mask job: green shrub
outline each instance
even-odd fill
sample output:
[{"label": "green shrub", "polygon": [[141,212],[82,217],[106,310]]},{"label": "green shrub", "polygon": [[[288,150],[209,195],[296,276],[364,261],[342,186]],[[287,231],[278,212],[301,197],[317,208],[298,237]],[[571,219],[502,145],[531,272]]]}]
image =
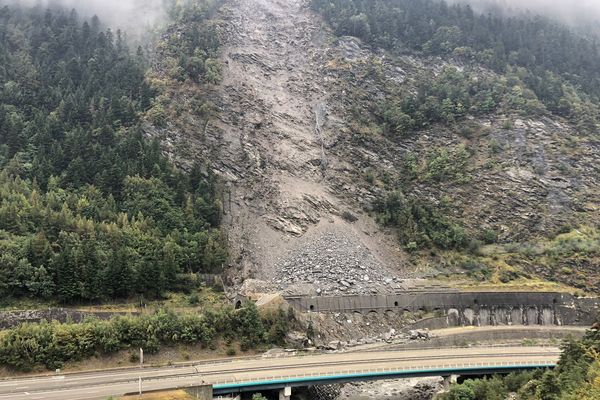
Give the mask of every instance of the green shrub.
[{"label": "green shrub", "polygon": [[434,206],[428,202],[417,199],[407,198],[399,191],[388,193],[386,197],[375,204],[375,210],[378,214],[378,220],[385,225],[396,228],[399,239],[407,250],[413,251],[419,248],[425,248],[433,245],[443,249],[463,249],[468,247],[470,240],[465,229],[444,215],[447,206]]},{"label": "green shrub", "polygon": [[129,358],[129,362],[132,363],[139,363],[140,359],[140,357],[139,353],[134,351],[135,352],[130,353]]},{"label": "green shrub", "polygon": [[492,272],[488,265],[475,259],[470,258],[461,262],[459,265],[462,269],[466,271],[468,276],[474,279],[481,281],[487,280],[491,278]]},{"label": "green shrub", "polygon": [[516,279],[519,277],[519,273],[514,271],[506,270],[502,270],[499,276],[499,280],[503,283],[507,283]]},{"label": "green shrub", "polygon": [[509,117],[502,122],[502,129],[508,130],[513,129],[513,123],[511,119]]},{"label": "green shrub", "polygon": [[73,323],[61,324],[57,322],[26,323],[11,329],[0,331],[0,364],[17,370],[28,371],[39,365],[52,369],[60,368],[65,362],[80,360],[99,354],[107,354],[126,349],[134,349],[130,355],[130,362],[139,362],[137,349],[142,348],[149,353],[158,352],[163,345],[188,344],[198,344],[211,347],[217,338],[230,334],[241,340],[244,351],[254,348],[271,340],[280,345],[288,328],[287,314],[282,311],[263,319],[253,303],[248,303],[238,311],[230,307],[207,311],[201,314],[193,313],[177,314],[170,311],[161,310],[151,315],[133,316],[118,316],[106,321],[91,319],[81,323]]},{"label": "green shrub", "polygon": [[498,240],[498,234],[495,230],[491,229],[485,229],[482,235],[482,239],[485,244],[492,244],[497,242]]},{"label": "green shrub", "polygon": [[470,156],[465,147],[462,145],[452,149],[440,148],[436,149],[429,154],[426,163],[423,173],[423,179],[438,182],[446,182],[455,180],[459,180],[464,177],[467,169],[467,162]]},{"label": "green shrub", "polygon": [[197,305],[200,303],[200,299],[198,293],[193,293],[189,296],[188,301],[190,305]]},{"label": "green shrub", "polygon": [[496,155],[500,153],[503,149],[502,145],[495,139],[491,139],[488,145],[490,155]]}]

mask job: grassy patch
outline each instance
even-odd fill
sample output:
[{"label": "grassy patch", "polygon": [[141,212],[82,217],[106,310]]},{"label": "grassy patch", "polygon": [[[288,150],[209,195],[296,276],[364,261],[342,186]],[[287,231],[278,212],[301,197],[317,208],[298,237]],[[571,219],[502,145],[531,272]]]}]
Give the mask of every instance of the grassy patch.
[{"label": "grassy patch", "polygon": [[136,395],[126,396],[121,397],[122,400],[130,400],[134,399],[145,400],[190,400],[195,399],[183,390],[176,390],[178,391],[159,392],[140,395]]},{"label": "grassy patch", "polygon": [[[483,245],[469,255],[463,251],[437,251],[435,263],[440,266],[437,278],[451,286],[466,290],[552,291],[565,292],[581,295],[592,291],[600,280],[600,275],[596,267],[600,261],[600,231],[596,228],[588,226],[582,226],[575,228],[568,228],[552,237],[517,243]],[[431,262],[430,257],[422,253],[413,255],[419,264]]]}]

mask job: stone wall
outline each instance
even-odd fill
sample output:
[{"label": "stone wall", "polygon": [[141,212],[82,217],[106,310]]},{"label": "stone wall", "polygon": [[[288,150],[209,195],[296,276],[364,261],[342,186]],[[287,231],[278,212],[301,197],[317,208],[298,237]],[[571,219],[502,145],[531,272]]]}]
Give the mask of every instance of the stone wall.
[{"label": "stone wall", "polygon": [[196,400],[213,400],[213,389],[212,385],[205,385],[201,386],[198,386],[186,388],[185,391]]},{"label": "stone wall", "polygon": [[57,308],[51,308],[53,309],[38,310],[4,311],[0,313],[0,329],[7,329],[26,322],[39,322],[43,320],[50,321],[58,321],[63,323],[67,321],[77,322],[81,322],[87,317],[95,317],[99,319],[106,320],[117,315],[139,315],[139,312],[99,312],[101,311],[92,312],[69,309]]},{"label": "stone wall", "polygon": [[401,345],[402,349],[436,348],[457,347],[462,347],[474,344],[499,343],[523,343],[523,340],[530,340],[532,344],[542,344],[548,340],[553,340],[557,343],[570,336],[576,338],[580,338],[585,334],[585,329],[577,330],[570,328],[553,327],[550,329],[544,326],[534,327],[529,326],[518,330],[513,327],[498,327],[493,330],[469,330],[450,335],[438,336],[432,335],[429,340],[414,340]]},{"label": "stone wall", "polygon": [[599,310],[600,298],[577,298],[567,293],[543,292],[464,292],[456,291],[414,292],[405,292],[392,295],[354,296],[344,296],[286,297],[289,304],[299,310],[306,312],[357,312],[362,313],[377,312],[438,313],[445,316],[450,326],[473,325],[477,326],[490,325],[590,325],[595,319]]}]

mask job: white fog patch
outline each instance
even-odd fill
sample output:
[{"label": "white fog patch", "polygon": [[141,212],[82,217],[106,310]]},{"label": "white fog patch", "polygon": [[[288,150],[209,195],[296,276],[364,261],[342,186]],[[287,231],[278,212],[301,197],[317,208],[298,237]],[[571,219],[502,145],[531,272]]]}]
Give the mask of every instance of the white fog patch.
[{"label": "white fog patch", "polygon": [[70,10],[74,8],[80,16],[89,18],[95,15],[99,17],[103,24],[108,26],[115,30],[121,29],[135,36],[142,34],[146,30],[159,24],[166,19],[167,13],[164,0],[0,0],[0,5],[20,5],[28,7],[38,6],[45,7],[59,7]]},{"label": "white fog patch", "polygon": [[573,25],[580,24],[598,23],[600,20],[600,0],[448,0],[452,3],[471,4],[476,11],[482,12],[497,11],[511,15],[525,12],[529,12],[533,14],[539,14],[566,22]]}]

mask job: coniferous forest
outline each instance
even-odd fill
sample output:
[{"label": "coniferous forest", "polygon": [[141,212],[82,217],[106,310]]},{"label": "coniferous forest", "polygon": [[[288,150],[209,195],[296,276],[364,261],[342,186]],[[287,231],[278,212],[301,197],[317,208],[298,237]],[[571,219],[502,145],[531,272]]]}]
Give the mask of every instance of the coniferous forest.
[{"label": "coniferous forest", "polygon": [[[218,181],[200,161],[187,173],[176,169],[162,154],[158,143],[145,137],[140,127],[142,115],[152,107],[156,91],[146,83],[147,60],[142,49],[130,49],[123,33],[105,29],[97,17],[87,20],[72,12],[37,7],[30,9],[6,6],[0,9],[0,295],[4,299],[28,297],[55,299],[65,303],[102,300],[141,295],[153,297],[185,285],[195,272],[218,272],[227,258],[223,234],[220,229],[220,207]],[[198,10],[197,20],[202,21],[206,14]]]},{"label": "coniferous forest", "polygon": [[355,36],[376,47],[382,47],[400,54],[417,54],[451,59],[470,67],[484,66],[505,79],[475,79],[469,71],[461,72],[451,69],[438,77],[422,77],[417,94],[403,93],[404,100],[399,105],[387,104],[380,113],[384,122],[400,132],[414,131],[432,122],[451,122],[469,113],[473,115],[487,114],[502,108],[530,115],[549,113],[570,119],[583,131],[597,131],[599,118],[600,84],[600,48],[594,35],[585,36],[575,32],[565,25],[539,15],[522,15],[506,18],[501,15],[476,13],[469,5],[455,4],[434,0],[311,0],[312,7],[323,15],[337,34]]},{"label": "coniferous forest", "polygon": [[[227,260],[226,238],[221,226],[220,183],[205,160],[197,160],[186,173],[166,158],[158,142],[145,136],[142,126],[165,125],[168,118],[158,98],[162,89],[151,87],[151,69],[143,48],[131,49],[124,33],[107,29],[97,17],[86,19],[60,8],[0,7],[0,297],[7,306],[18,300],[32,300],[46,304],[80,304],[157,299],[174,292],[192,292],[188,302],[195,310],[186,313],[154,308],[154,312],[138,316],[117,316],[105,321],[90,317],[79,323],[40,322],[28,323],[0,331],[0,365],[24,372],[42,367],[61,368],[65,363],[140,347],[153,354],[163,346],[186,345],[216,348],[219,340],[228,342],[228,354],[236,354],[232,342],[239,341],[242,352],[272,343],[282,344],[294,315],[281,310],[260,314],[252,302],[237,310],[220,300],[199,306],[200,274],[221,272]],[[213,26],[206,23],[220,3],[211,1],[171,2],[169,19],[179,30],[165,33],[158,44],[168,65],[165,79],[193,84],[220,80],[220,69],[212,57],[220,45]]]}]

